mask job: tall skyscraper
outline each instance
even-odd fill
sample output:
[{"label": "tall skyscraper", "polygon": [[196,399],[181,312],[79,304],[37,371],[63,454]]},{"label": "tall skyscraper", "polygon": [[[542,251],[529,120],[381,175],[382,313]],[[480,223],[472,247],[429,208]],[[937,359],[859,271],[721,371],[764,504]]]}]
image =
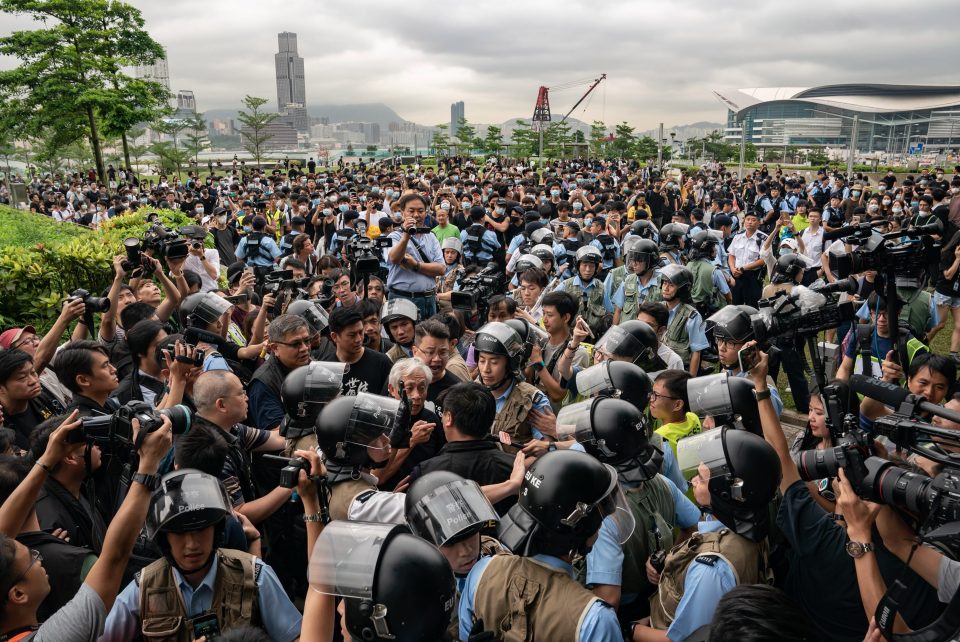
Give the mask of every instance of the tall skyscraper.
[{"label": "tall skyscraper", "polygon": [[168,64],[165,57],[157,59],[155,63],[151,65],[140,65],[135,68],[135,77],[139,79],[153,81],[161,84],[170,92],[170,82]]},{"label": "tall skyscraper", "polygon": [[284,120],[297,130],[304,132],[308,131],[309,121],[305,105],[305,89],[304,62],[297,52],[297,34],[290,32],[283,32],[278,34],[279,52],[275,54],[276,76],[278,103],[278,111],[285,115]]},{"label": "tall skyscraper", "polygon": [[463,101],[459,101],[451,104],[450,128],[447,135],[452,138],[455,138],[459,127],[459,121],[465,118],[465,107]]}]

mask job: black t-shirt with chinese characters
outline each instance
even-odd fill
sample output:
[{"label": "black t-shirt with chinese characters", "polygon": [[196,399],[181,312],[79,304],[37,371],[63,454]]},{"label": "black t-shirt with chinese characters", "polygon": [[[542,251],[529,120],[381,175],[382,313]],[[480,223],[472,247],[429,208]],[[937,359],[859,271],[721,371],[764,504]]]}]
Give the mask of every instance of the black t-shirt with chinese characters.
[{"label": "black t-shirt with chinese characters", "polygon": [[431,383],[428,389],[427,396],[427,400],[436,403],[438,397],[443,391],[461,382],[456,376],[452,375],[449,371],[445,371],[442,378]]},{"label": "black t-shirt with chinese characters", "polygon": [[384,354],[364,347],[364,354],[356,363],[350,364],[341,386],[341,393],[345,396],[355,395],[361,392],[382,395],[387,394],[387,385],[389,373],[394,362]]}]

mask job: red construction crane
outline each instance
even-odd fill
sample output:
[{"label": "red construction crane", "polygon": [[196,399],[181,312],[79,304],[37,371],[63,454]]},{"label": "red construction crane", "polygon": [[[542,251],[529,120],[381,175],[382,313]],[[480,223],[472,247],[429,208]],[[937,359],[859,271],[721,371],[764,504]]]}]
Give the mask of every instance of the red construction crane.
[{"label": "red construction crane", "polygon": [[[542,124],[552,120],[549,103],[549,88],[545,86],[540,86],[532,120],[534,128],[539,132],[539,156],[543,158],[543,132],[546,126]],[[599,78],[575,81],[553,87],[554,91],[566,90],[574,87],[591,83],[587,90],[562,118],[558,124],[563,124],[570,115],[607,76],[604,72]]]}]

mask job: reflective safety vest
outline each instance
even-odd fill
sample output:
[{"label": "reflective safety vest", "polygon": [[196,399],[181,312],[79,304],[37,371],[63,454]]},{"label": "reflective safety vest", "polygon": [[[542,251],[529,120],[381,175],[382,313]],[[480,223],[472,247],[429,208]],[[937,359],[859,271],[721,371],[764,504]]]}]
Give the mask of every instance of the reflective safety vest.
[{"label": "reflective safety vest", "polygon": [[751,541],[725,528],[715,532],[695,532],[689,539],[674,547],[667,556],[657,592],[650,599],[651,624],[654,629],[666,630],[674,620],[677,607],[684,593],[688,566],[692,563],[714,564],[717,557],[728,563],[738,584],[753,584],[765,582],[767,565],[765,546]]},{"label": "reflective safety vest", "polygon": [[685,366],[689,366],[691,354],[689,339],[689,335],[687,329],[687,321],[695,315],[699,314],[695,308],[691,305],[686,303],[681,303],[675,313],[671,322],[668,327],[662,342],[676,352],[681,358]]},{"label": "reflective safety vest", "polygon": [[[193,620],[189,618],[172,569],[165,557],[151,563],[138,574],[137,581],[139,588],[139,608],[142,633],[145,639],[177,642],[192,642],[194,638]],[[217,553],[217,571],[211,607],[208,612],[216,615],[221,631],[244,626],[258,626],[260,622],[258,599],[256,557],[242,551],[219,549]]]},{"label": "reflective safety vest", "polygon": [[668,441],[675,455],[677,454],[677,442],[681,439],[690,435],[699,433],[701,430],[701,423],[698,416],[691,412],[687,412],[684,421],[680,422],[667,423],[662,425],[654,431],[656,433]]}]

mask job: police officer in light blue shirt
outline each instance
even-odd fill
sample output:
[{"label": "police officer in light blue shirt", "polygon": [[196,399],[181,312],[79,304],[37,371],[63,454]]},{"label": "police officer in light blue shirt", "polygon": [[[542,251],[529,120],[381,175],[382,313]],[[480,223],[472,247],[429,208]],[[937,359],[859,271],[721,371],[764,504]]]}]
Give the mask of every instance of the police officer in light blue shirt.
[{"label": "police officer in light blue shirt", "polygon": [[245,260],[248,267],[272,267],[282,253],[272,236],[264,233],[267,222],[262,216],[257,216],[252,221],[253,231],[242,238],[236,250],[235,254],[238,259]]},{"label": "police officer in light blue shirt", "polygon": [[466,265],[477,264],[484,267],[493,260],[494,255],[501,245],[495,233],[487,229],[483,222],[487,212],[482,205],[471,208],[470,213],[470,225],[461,232],[460,238],[463,245],[464,262]]}]

